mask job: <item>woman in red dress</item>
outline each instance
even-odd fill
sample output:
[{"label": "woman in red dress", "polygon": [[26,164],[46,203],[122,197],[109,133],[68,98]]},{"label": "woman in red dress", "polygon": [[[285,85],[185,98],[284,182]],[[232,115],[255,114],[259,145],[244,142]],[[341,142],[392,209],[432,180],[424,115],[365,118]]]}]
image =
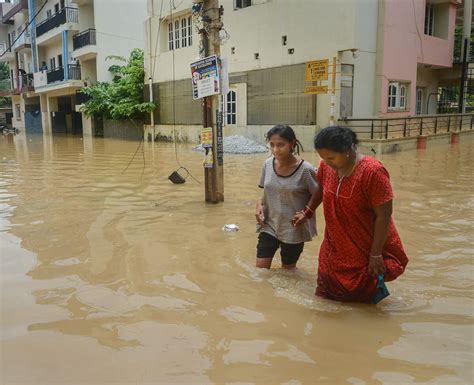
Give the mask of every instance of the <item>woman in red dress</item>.
[{"label": "woman in red dress", "polygon": [[[309,206],[314,210],[322,201],[326,226],[323,241],[320,249],[316,295],[330,299],[342,301],[376,303],[388,295],[384,282],[393,280],[403,273],[408,261],[392,217],[392,206],[393,194],[388,172],[378,160],[358,153],[356,146],[358,142],[356,134],[351,129],[340,127],[329,127],[320,131],[315,139],[315,148],[322,159],[316,177],[321,189],[320,194],[314,194]],[[299,212],[295,217],[295,224],[304,219],[304,212]]]}]

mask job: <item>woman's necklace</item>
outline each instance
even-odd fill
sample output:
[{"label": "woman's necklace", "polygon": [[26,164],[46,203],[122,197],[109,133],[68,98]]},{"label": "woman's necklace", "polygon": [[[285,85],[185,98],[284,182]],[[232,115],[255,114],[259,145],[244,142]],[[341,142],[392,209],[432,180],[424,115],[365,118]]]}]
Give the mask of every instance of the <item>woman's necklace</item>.
[{"label": "woman's necklace", "polygon": [[346,172],[342,173],[338,172],[338,184],[336,192],[336,197],[338,197],[340,188],[344,177],[346,177],[350,176],[353,172],[356,166],[360,160],[359,154],[356,153],[356,155],[354,159],[354,162],[350,169]]}]

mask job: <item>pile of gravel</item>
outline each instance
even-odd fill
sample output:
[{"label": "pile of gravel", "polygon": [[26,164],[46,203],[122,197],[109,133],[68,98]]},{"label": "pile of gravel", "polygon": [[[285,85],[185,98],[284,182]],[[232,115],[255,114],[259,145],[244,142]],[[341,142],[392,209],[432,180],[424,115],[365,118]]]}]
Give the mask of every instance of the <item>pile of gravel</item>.
[{"label": "pile of gravel", "polygon": [[[249,138],[242,136],[235,135],[231,136],[224,137],[223,146],[224,153],[237,154],[247,154],[264,153],[268,152],[268,148],[264,145],[260,144]],[[203,151],[202,144],[192,148],[195,151]]]}]

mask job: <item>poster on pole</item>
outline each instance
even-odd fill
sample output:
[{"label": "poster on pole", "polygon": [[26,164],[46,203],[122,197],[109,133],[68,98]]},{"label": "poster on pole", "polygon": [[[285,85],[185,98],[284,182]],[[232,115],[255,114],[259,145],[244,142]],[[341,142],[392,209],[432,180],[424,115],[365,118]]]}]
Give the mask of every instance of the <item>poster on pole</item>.
[{"label": "poster on pole", "polygon": [[219,70],[216,54],[197,61],[190,64],[191,69],[193,92],[193,99],[198,99],[209,96],[219,94],[220,92]]}]

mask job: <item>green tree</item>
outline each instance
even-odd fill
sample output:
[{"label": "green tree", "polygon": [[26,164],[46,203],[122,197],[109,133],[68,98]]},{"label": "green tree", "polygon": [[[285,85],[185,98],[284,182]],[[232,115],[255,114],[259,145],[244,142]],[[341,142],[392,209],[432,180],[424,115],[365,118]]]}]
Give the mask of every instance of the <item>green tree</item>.
[{"label": "green tree", "polygon": [[134,49],[131,53],[128,62],[123,58],[115,56],[110,56],[106,59],[111,60],[111,59],[126,62],[125,66],[115,64],[108,68],[114,79],[110,82],[99,82],[90,86],[82,88],[82,92],[91,98],[84,104],[81,110],[86,116],[102,115],[105,119],[110,119],[123,120],[138,117],[144,113],[152,111],[156,108],[156,104],[152,102],[146,102],[143,100],[144,78],[145,74],[144,69],[144,54],[142,50],[138,49]]}]

